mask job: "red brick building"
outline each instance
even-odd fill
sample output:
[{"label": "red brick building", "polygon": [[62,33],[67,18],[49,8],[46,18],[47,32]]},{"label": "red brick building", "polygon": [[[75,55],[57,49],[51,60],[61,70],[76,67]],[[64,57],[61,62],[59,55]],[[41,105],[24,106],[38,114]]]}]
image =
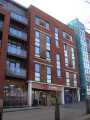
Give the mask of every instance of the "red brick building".
[{"label": "red brick building", "polygon": [[1,59],[0,60],[2,66],[0,69],[0,81],[5,84],[4,85],[4,105],[7,106],[25,105],[28,104],[29,106],[37,104],[45,105],[50,104],[54,104],[55,102],[56,93],[58,92],[59,94],[60,101],[62,104],[76,102],[80,100],[79,93],[79,74],[78,69],[77,52],[75,44],[74,35],[74,31],[66,25],[57,20],[49,15],[43,12],[37,8],[33,6],[28,7],[30,8],[25,8],[20,5],[16,3],[11,1],[9,2],[5,0],[1,2],[0,11],[0,24],[1,50],[0,55]]}]

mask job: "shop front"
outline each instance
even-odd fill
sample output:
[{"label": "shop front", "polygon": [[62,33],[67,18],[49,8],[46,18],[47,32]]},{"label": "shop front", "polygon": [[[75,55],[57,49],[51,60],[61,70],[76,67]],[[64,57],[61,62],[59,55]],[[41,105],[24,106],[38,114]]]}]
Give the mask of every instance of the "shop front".
[{"label": "shop front", "polygon": [[39,82],[34,82],[30,81],[28,84],[28,102],[29,106],[34,106],[41,105],[45,106],[49,105],[47,106],[51,105],[55,105],[56,101],[56,94],[57,92],[60,93],[58,97],[60,98],[60,101],[63,105],[64,101],[64,90],[63,88],[62,90],[63,86],[60,86],[52,84],[49,84],[45,83],[47,84]]},{"label": "shop front", "polygon": [[80,98],[79,89],[75,88],[64,88],[64,94],[65,104],[70,104],[68,103],[72,104],[70,103],[76,103],[80,101]]},{"label": "shop front", "polygon": [[55,91],[51,92],[53,91],[49,91],[45,90],[47,91],[43,90],[33,89],[32,92],[32,106],[42,105],[45,106],[50,105],[54,105],[56,101],[55,96],[56,95]]}]

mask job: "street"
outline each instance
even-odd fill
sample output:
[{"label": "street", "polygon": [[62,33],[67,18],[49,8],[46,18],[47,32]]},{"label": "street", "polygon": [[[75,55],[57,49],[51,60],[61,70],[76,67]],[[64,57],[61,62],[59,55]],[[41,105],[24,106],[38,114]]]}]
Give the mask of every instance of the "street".
[{"label": "street", "polygon": [[[10,112],[5,112],[3,115],[3,120],[54,120],[54,109],[56,108],[52,107],[41,107],[38,109],[26,110],[22,111]],[[85,115],[85,110],[86,112],[85,107],[85,103],[81,103],[79,104],[69,105],[65,105],[60,107],[60,112],[61,120],[69,120],[73,119],[73,120],[78,118],[83,115]]]}]

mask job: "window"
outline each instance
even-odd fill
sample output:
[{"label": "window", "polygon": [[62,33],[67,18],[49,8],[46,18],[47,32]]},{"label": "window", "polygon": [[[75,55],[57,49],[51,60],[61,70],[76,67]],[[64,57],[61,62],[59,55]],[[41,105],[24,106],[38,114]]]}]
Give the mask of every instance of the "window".
[{"label": "window", "polygon": [[69,72],[66,72],[66,85],[69,86],[70,86],[70,83]]},{"label": "window", "polygon": [[40,32],[39,31],[35,31],[35,39],[40,39]]},{"label": "window", "polygon": [[64,48],[65,62],[65,66],[72,67],[74,70],[76,65],[75,56],[75,52],[74,48],[66,44],[64,44]]},{"label": "window", "polygon": [[75,55],[74,48],[71,48],[72,56],[72,67],[75,68]]},{"label": "window", "polygon": [[57,73],[57,77],[60,77],[61,75],[61,68],[60,59],[60,55],[58,53],[56,56],[56,65]]},{"label": "window", "polygon": [[[26,49],[24,48],[25,47],[20,44],[17,44],[17,43],[10,40],[9,39],[8,48],[8,53],[9,53],[22,56],[26,56],[27,52],[26,54]],[[23,54],[22,55],[22,53],[23,53]]]},{"label": "window", "polygon": [[21,38],[19,39],[23,39],[27,40],[27,33],[19,30],[12,27],[10,27],[10,34],[14,36]]},{"label": "window", "polygon": [[40,81],[40,64],[35,64],[35,79],[36,81]]},{"label": "window", "polygon": [[15,70],[15,64],[16,63],[12,62],[10,64],[10,70],[14,72]]},{"label": "window", "polygon": [[74,74],[74,87],[77,87],[77,76],[78,75]]},{"label": "window", "polygon": [[20,63],[16,63],[16,69],[17,73],[20,73]]},{"label": "window", "polygon": [[36,15],[35,20],[36,25],[42,26],[43,27],[48,30],[49,30],[49,23],[46,21],[37,16]]},{"label": "window", "polygon": [[69,50],[67,45],[65,43],[64,47],[64,51],[65,59],[65,66],[69,66]]},{"label": "window", "polygon": [[47,83],[51,83],[51,67],[47,66]]},{"label": "window", "polygon": [[50,50],[50,36],[46,35],[46,49],[49,50]]},{"label": "window", "polygon": [[72,36],[69,34],[65,32],[63,32],[63,37],[65,40],[69,40],[72,41]]},{"label": "window", "polygon": [[12,73],[14,74],[18,74],[21,75],[22,73],[23,70],[25,72],[22,74],[26,73],[24,66],[24,64],[19,62],[12,59],[9,59],[7,62],[7,70]]},{"label": "window", "polygon": [[40,47],[36,46],[35,47],[35,55],[40,56]]},{"label": "window", "polygon": [[35,21],[36,25],[40,25],[40,18],[39,17],[35,17]]},{"label": "window", "polygon": [[46,59],[49,59],[50,61],[50,51],[46,50]]},{"label": "window", "polygon": [[57,77],[60,77],[61,75],[61,70],[57,68]]},{"label": "window", "polygon": [[49,59],[50,61],[50,36],[47,35],[45,36],[46,40],[46,59]]},{"label": "window", "polygon": [[39,64],[35,64],[35,72],[40,72],[40,65]]},{"label": "window", "polygon": [[68,72],[66,72],[66,85],[68,86],[72,86],[77,87],[77,74]]},{"label": "window", "polygon": [[56,47],[59,47],[59,29],[57,28],[55,28],[54,39],[55,39],[55,43]]},{"label": "window", "polygon": [[14,19],[19,21],[20,22],[27,24],[28,22],[27,18],[24,16],[22,16],[14,12],[11,12],[11,17]]},{"label": "window", "polygon": [[15,55],[16,51],[16,45],[14,44],[8,43],[8,52],[14,53]]},{"label": "window", "polygon": [[40,56],[40,32],[36,31],[35,32],[35,55]]}]

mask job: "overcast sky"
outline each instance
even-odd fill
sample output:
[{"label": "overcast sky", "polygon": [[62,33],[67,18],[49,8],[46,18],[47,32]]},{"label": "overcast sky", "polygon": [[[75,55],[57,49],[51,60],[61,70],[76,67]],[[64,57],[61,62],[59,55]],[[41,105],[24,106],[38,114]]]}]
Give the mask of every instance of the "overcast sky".
[{"label": "overcast sky", "polygon": [[87,28],[87,25],[89,29],[90,28],[88,24],[88,20],[89,22],[90,23],[89,19],[90,21],[90,4],[88,4],[85,2],[84,1],[86,0],[13,0],[23,5],[24,6],[29,7],[31,4],[35,6],[44,11],[50,15],[51,15],[62,22],[66,24],[70,21],[76,18],[80,18],[78,19],[82,22],[86,25]]}]

